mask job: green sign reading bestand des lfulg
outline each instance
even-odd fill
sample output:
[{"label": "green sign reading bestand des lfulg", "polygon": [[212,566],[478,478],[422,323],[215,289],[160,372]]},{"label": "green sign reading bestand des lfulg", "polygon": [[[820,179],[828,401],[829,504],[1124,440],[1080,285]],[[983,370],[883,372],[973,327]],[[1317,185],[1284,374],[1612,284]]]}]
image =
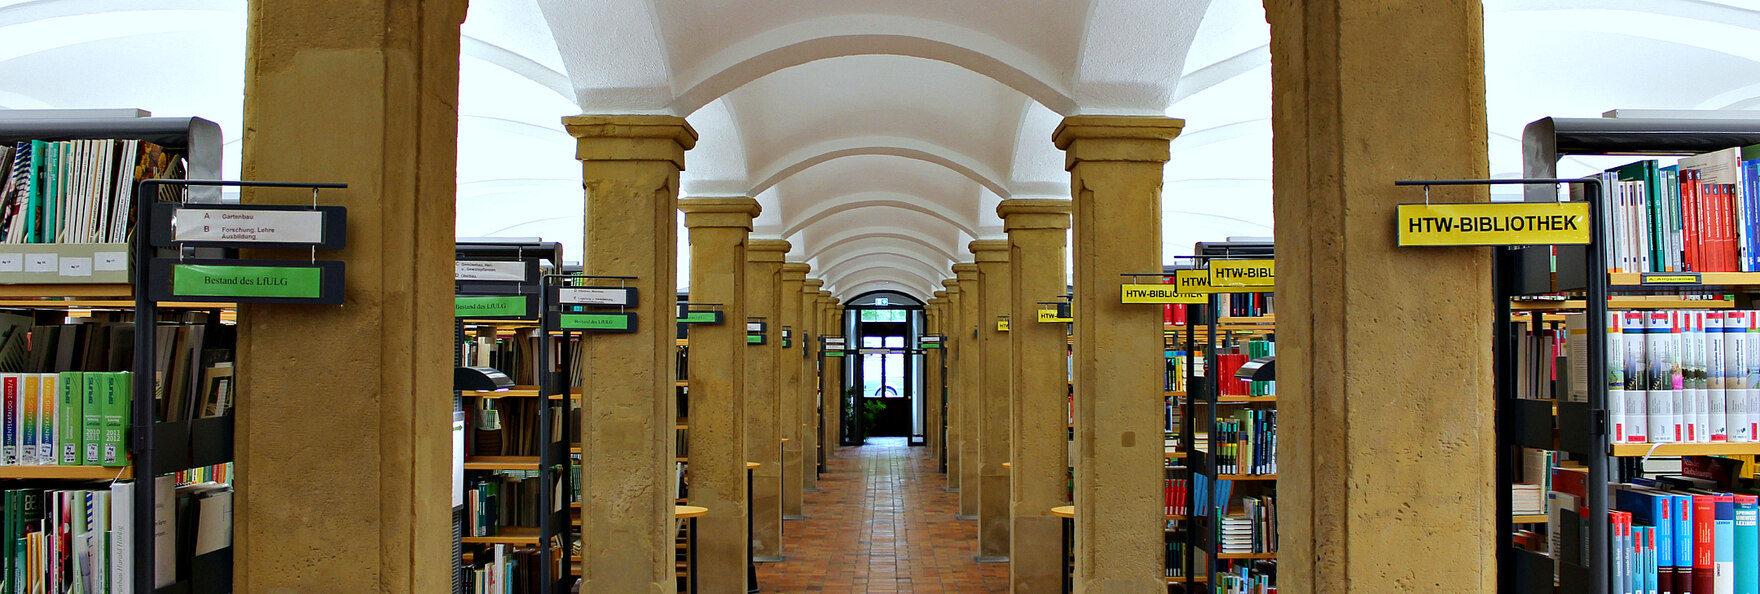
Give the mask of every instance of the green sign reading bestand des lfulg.
[{"label": "green sign reading bestand des lfulg", "polygon": [[527,315],[526,310],[528,299],[524,296],[460,296],[455,298],[455,317],[521,317]]},{"label": "green sign reading bestand des lfulg", "polygon": [[626,313],[562,313],[557,319],[557,327],[562,330],[594,331],[601,332],[634,332],[634,314]]},{"label": "green sign reading bestand des lfulg", "polygon": [[183,296],[316,299],[322,297],[322,269],[309,267],[237,266],[219,265],[176,265],[172,267],[173,294]]}]

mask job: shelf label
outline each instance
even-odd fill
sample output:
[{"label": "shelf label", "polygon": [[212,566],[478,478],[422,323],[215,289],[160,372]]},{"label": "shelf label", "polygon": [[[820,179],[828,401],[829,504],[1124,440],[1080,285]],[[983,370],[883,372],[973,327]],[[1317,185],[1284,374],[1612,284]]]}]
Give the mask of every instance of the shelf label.
[{"label": "shelf label", "polygon": [[0,272],[22,272],[24,268],[24,261],[23,254],[15,253],[9,253],[5,254],[0,254]]},{"label": "shelf label", "polygon": [[239,266],[219,265],[172,265],[172,294],[182,296],[237,297],[315,299],[322,297],[322,269],[309,267]]},{"label": "shelf label", "polygon": [[455,261],[455,281],[508,281],[519,282],[526,281],[527,263],[514,261]]},{"label": "shelf label", "polygon": [[126,271],[129,266],[127,252],[96,252],[94,255],[93,269],[100,272],[117,271]]},{"label": "shelf label", "polygon": [[1397,207],[1396,225],[1398,234],[1398,245],[1404,247],[1527,245],[1562,245],[1590,243],[1589,204],[1581,202],[1551,203],[1402,204]]},{"label": "shelf label", "polygon": [[559,313],[555,326],[560,329],[581,331],[629,333],[635,331],[635,313],[611,313]]},{"label": "shelf label", "polygon": [[[1191,293],[1178,293],[1178,285],[1170,284],[1124,284],[1122,290],[1121,303],[1130,304],[1205,304],[1207,300],[1203,294]],[[1209,278],[1205,277],[1204,280],[1207,287]],[[1042,318],[1044,310],[1040,310]]]},{"label": "shelf label", "polygon": [[[569,305],[614,306],[629,307],[635,305],[635,287],[561,287],[557,289],[556,298],[557,303]],[[522,263],[520,269],[523,274],[524,267]]]},{"label": "shelf label", "polygon": [[1258,259],[1256,260],[1210,260],[1209,265],[1209,286],[1218,288],[1229,287],[1251,287],[1263,289],[1268,291],[1274,287],[1275,259]]},{"label": "shelf label", "polygon": [[527,315],[526,309],[527,301],[526,296],[457,296],[455,300],[455,317],[521,317]]},{"label": "shelf label", "polygon": [[91,258],[75,257],[68,257],[59,259],[59,275],[66,277],[91,277],[93,271],[92,266],[93,262]]},{"label": "shelf label", "polygon": [[1700,284],[1702,281],[1700,273],[1642,273],[1640,283],[1646,285],[1667,285]]},{"label": "shelf label", "polygon": [[35,254],[25,254],[24,259],[24,272],[54,273],[58,271],[58,254],[52,253],[39,253]]},{"label": "shelf label", "polygon": [[179,242],[214,241],[260,243],[304,243],[317,244],[323,242],[324,216],[322,212],[310,210],[257,210],[245,208],[211,209],[203,208],[177,208],[172,219],[174,240]]},{"label": "shelf label", "polygon": [[1037,311],[1037,321],[1043,323],[1065,323],[1074,322],[1073,317],[1061,317],[1057,309],[1041,309]]}]

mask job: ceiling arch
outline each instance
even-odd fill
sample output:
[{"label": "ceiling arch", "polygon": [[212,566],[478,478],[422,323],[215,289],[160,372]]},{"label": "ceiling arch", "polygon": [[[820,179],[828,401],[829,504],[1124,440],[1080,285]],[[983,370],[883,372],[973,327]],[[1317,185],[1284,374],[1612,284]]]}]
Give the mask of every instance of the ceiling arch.
[{"label": "ceiling arch", "polygon": [[[884,290],[900,292],[911,296],[921,301],[928,301],[932,296],[932,292],[921,287],[907,284],[899,281],[880,279],[873,279],[854,284],[846,288],[833,286],[832,293],[842,298],[849,296],[858,296],[868,292]],[[934,286],[933,282],[926,286]]]},{"label": "ceiling arch", "polygon": [[945,212],[945,208],[937,203],[909,195],[886,192],[864,192],[840,197],[834,200],[825,200],[815,203],[789,221],[785,222],[784,236],[792,236],[812,224],[831,216],[846,212],[869,208],[897,208],[922,213],[944,221],[970,236],[977,237],[976,223]]},{"label": "ceiling arch", "polygon": [[922,246],[952,261],[959,259],[952,250],[947,249],[940,245],[923,239],[917,235],[906,233],[887,231],[870,231],[852,230],[826,238],[821,242],[817,242],[814,248],[808,249],[804,248],[805,241],[796,245],[803,245],[803,260],[810,260],[816,258],[825,251],[847,242],[869,239],[877,239],[898,240]]},{"label": "ceiling arch", "polygon": [[813,258],[808,261],[818,269],[854,256],[866,253],[889,253],[911,258],[931,268],[941,270],[949,269],[954,261],[932,251],[924,249],[916,244],[880,239],[866,239],[846,242],[820,252]]},{"label": "ceiling arch", "polygon": [[919,262],[914,259],[896,254],[873,252],[861,254],[827,266],[820,271],[820,277],[830,282],[858,271],[874,269],[892,269],[912,272],[926,279],[937,276],[941,268]]},{"label": "ceiling arch", "polygon": [[828,290],[840,298],[855,294],[850,288],[873,284],[887,283],[887,288],[909,287],[918,292],[913,295],[921,298],[932,293],[924,287],[938,286],[939,280],[943,275],[925,277],[916,272],[898,269],[871,268],[851,272],[835,279],[826,279]]},{"label": "ceiling arch", "polygon": [[750,191],[750,195],[757,195],[800,172],[820,164],[847,157],[871,155],[894,156],[939,165],[964,176],[1000,196],[1009,196],[1001,175],[976,159],[931,142],[905,137],[856,137],[838,139],[808,146],[789,153],[754,176],[759,180]]},{"label": "ceiling arch", "polygon": [[709,102],[773,72],[822,59],[858,55],[888,55],[913,57],[941,61],[989,77],[1062,114],[1074,113],[1077,105],[1057,75],[1058,69],[1015,46],[985,34],[949,23],[911,17],[862,14],[826,17],[774,28],[736,43],[680,75],[683,90],[665,109],[673,114],[688,115]]}]

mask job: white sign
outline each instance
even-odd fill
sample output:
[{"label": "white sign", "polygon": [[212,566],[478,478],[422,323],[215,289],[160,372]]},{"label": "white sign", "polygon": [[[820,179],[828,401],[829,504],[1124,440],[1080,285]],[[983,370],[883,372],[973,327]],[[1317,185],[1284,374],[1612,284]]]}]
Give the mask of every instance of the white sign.
[{"label": "white sign", "polygon": [[58,255],[54,253],[45,253],[41,254],[25,254],[24,272],[50,273],[58,273]]},{"label": "white sign", "polygon": [[92,274],[92,258],[71,257],[59,259],[59,275],[67,277],[90,277]]},{"label": "white sign", "polygon": [[99,271],[126,271],[128,267],[127,252],[95,252],[94,257],[95,261],[93,265],[94,270]]},{"label": "white sign", "polygon": [[455,266],[455,280],[466,281],[511,281],[518,282],[527,280],[525,274],[528,266],[523,262],[481,261],[456,261]]},{"label": "white sign", "polygon": [[178,208],[173,215],[174,241],[223,241],[273,243],[323,243],[323,213],[314,211]]},{"label": "white sign", "polygon": [[762,322],[752,322],[748,321],[746,324],[746,329],[748,333],[763,332],[765,331],[765,324]]},{"label": "white sign", "polygon": [[580,305],[594,305],[627,306],[632,305],[629,298],[630,292],[624,288],[560,288],[558,294],[558,301],[563,304]]},{"label": "white sign", "polygon": [[9,253],[7,254],[0,254],[0,272],[23,272],[23,255],[18,253]]}]

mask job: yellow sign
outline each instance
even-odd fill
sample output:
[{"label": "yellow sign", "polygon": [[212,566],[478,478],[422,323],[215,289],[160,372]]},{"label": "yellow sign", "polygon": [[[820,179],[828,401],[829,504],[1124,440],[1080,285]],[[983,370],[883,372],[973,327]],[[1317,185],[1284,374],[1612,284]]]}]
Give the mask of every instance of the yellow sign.
[{"label": "yellow sign", "polygon": [[1055,309],[1041,309],[1037,311],[1037,321],[1045,323],[1066,323],[1073,322],[1073,317],[1059,317],[1059,312]]},{"label": "yellow sign", "polygon": [[1121,303],[1130,304],[1202,304],[1207,302],[1207,298],[1203,294],[1185,293],[1178,292],[1178,285],[1166,284],[1124,284],[1122,291]]},{"label": "yellow sign", "polygon": [[999,317],[996,324],[996,329],[1000,332],[1009,332],[1009,319],[1006,317]]},{"label": "yellow sign", "polygon": [[1586,244],[1590,242],[1590,221],[1588,204],[1580,202],[1560,203],[1539,203],[1406,204],[1398,206],[1397,217],[1398,245],[1407,247],[1420,246],[1466,246]]},{"label": "yellow sign", "polygon": [[[1210,270],[1177,270],[1175,284],[1182,293],[1189,294],[1233,293],[1260,292],[1268,290],[1268,288],[1244,287],[1233,287],[1229,286],[1215,287],[1211,285]],[[1197,303],[1206,303],[1206,299]]]},{"label": "yellow sign", "polygon": [[1229,287],[1253,287],[1268,291],[1274,286],[1275,260],[1267,259],[1258,259],[1254,260],[1210,260],[1209,265],[1209,278],[1210,286],[1218,288]]}]

